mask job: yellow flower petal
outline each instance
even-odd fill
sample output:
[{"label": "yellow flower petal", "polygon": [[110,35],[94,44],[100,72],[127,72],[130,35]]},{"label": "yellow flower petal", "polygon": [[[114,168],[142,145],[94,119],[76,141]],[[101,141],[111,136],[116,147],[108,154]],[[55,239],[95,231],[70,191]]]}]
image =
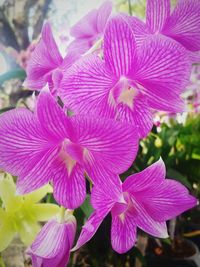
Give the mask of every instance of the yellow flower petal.
[{"label": "yellow flower petal", "polygon": [[4,224],[0,226],[0,252],[7,248],[10,243],[12,240],[15,234],[15,230],[13,229],[12,225],[8,223],[4,223]]},{"label": "yellow flower petal", "polygon": [[37,220],[43,222],[43,221],[47,221],[52,218],[56,216],[59,212],[60,211],[60,207],[59,206],[54,204],[45,203],[43,204],[37,204],[33,205],[31,210],[35,216]]},{"label": "yellow flower petal", "polygon": [[16,189],[16,188],[15,184],[11,175],[7,174],[5,175],[7,176],[1,176],[0,181],[0,196],[2,200],[6,210],[16,210],[20,207],[21,203],[21,198],[15,195]]},{"label": "yellow flower petal", "polygon": [[38,223],[34,222],[26,221],[25,220],[21,222],[21,225],[18,231],[22,242],[26,245],[29,246],[33,241],[39,232],[41,228],[41,227]]},{"label": "yellow flower petal", "polygon": [[40,201],[40,200],[46,196],[46,194],[52,192],[52,188],[49,184],[47,185],[46,185],[35,191],[26,195],[24,195],[25,201],[30,201],[28,202],[36,203]]}]

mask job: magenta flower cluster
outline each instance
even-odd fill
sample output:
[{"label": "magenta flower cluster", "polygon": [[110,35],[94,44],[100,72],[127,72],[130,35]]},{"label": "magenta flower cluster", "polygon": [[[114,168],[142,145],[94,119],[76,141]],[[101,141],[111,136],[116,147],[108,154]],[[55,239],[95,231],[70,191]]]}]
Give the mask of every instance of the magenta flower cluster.
[{"label": "magenta flower cluster", "polygon": [[[170,0],[147,0],[146,24],[138,19],[124,14],[111,15],[112,7],[111,1],[106,2],[98,9],[93,10],[72,27],[71,34],[74,38],[68,49],[67,55],[63,58],[54,39],[49,22],[43,26],[41,38],[32,55],[27,68],[27,77],[24,84],[30,89],[39,91],[34,112],[24,108],[20,108],[4,113],[0,118],[0,168],[18,177],[17,184],[17,194],[26,194],[50,182],[53,186],[53,194],[59,204],[71,210],[78,208],[83,202],[86,196],[86,175],[92,183],[91,201],[94,211],[85,224],[75,247],[71,250],[76,250],[90,240],[108,213],[112,215],[111,240],[113,249],[119,253],[125,253],[133,247],[136,241],[137,227],[154,236],[162,238],[168,237],[166,221],[196,205],[197,201],[182,184],[170,179],[165,179],[165,165],[161,159],[141,172],[130,176],[122,183],[119,176],[131,166],[137,154],[139,139],[147,136],[153,126],[152,111],[182,112],[185,107],[181,95],[189,81],[192,63],[198,60],[200,48],[200,9],[199,0],[180,0],[172,12],[170,12]],[[45,225],[28,251],[35,267],[64,267],[68,261],[76,229],[76,220],[71,214],[67,221],[61,222],[53,220]],[[64,107],[58,104],[58,99],[63,103]]]}]

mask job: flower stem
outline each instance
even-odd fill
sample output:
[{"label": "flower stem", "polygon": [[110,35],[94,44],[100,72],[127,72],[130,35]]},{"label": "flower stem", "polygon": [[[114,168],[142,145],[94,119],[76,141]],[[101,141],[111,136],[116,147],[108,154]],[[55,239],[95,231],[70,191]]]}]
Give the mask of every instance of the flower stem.
[{"label": "flower stem", "polygon": [[59,219],[60,223],[64,223],[65,219],[65,213],[66,209],[62,206],[61,206]]},{"label": "flower stem", "polygon": [[129,11],[129,15],[132,16],[132,11],[131,4],[131,0],[128,0]]},{"label": "flower stem", "polygon": [[0,266],[2,267],[6,267],[2,257],[0,254]]}]

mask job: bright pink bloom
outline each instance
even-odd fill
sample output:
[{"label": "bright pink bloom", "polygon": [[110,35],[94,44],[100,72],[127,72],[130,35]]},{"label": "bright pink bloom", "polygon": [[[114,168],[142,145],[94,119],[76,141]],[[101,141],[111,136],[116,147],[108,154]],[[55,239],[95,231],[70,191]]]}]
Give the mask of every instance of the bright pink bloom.
[{"label": "bright pink bloom", "polygon": [[104,61],[95,54],[86,56],[75,63],[64,75],[59,91],[61,96],[67,107],[77,113],[84,113],[95,112],[100,115],[114,118],[117,120],[124,121],[138,126],[140,136],[143,137],[147,135],[153,126],[151,108],[158,110],[173,112],[178,112],[183,111],[184,104],[180,97],[180,93],[183,91],[189,80],[190,70],[191,66],[188,58],[188,54],[184,47],[169,38],[154,35],[150,36],[138,46],[136,46],[133,32],[127,16],[118,15],[108,21],[104,37]]},{"label": "bright pink bloom", "polygon": [[74,216],[70,215],[67,221],[62,223],[57,222],[56,220],[52,220],[46,223],[41,230],[35,240],[31,246],[26,252],[32,257],[32,263],[33,267],[65,267],[69,260],[70,252],[70,248],[71,250],[73,244],[76,231],[76,220]]},{"label": "bright pink bloom", "polygon": [[129,168],[137,153],[138,143],[137,132],[135,128],[112,120],[108,120],[100,118],[77,116],[68,117],[59,105],[58,106],[52,95],[46,91],[42,91],[39,95],[34,113],[24,108],[19,108],[5,113],[0,116],[0,168],[18,177],[17,184],[18,193],[23,194],[28,193],[51,181],[54,188],[54,195],[57,201],[62,205],[68,208],[73,209],[77,207],[84,201],[86,192],[84,174],[86,171],[94,183],[98,180],[100,174],[103,170],[117,174],[122,173]]},{"label": "bright pink bloom", "polygon": [[63,69],[69,68],[78,57],[77,55],[68,55],[63,59],[60,53],[56,43],[53,36],[50,24],[46,23],[43,27],[41,35],[41,38],[39,42],[32,53],[27,65],[26,71],[27,73],[27,77],[23,85],[32,90],[40,90],[48,83],[49,87],[54,95],[61,79],[62,79],[62,75]]},{"label": "bright pink bloom", "polygon": [[196,51],[200,50],[200,7],[199,0],[178,0],[178,3],[170,15],[170,0],[147,0],[146,21],[147,26],[151,33],[161,33],[174,39],[179,42],[189,50],[192,51]]},{"label": "bright pink bloom", "polygon": [[112,9],[112,2],[110,1],[105,1],[98,9],[94,9],[92,10],[85,16],[72,27],[70,32],[71,34],[75,39],[69,46],[69,53],[77,54],[83,54],[93,46],[95,42],[96,42],[101,38],[103,37],[104,30],[108,19],[111,13]]},{"label": "bright pink bloom", "polygon": [[112,245],[113,249],[119,253],[124,253],[133,247],[136,241],[136,237],[137,227],[153,236],[161,238],[165,238],[168,236],[166,224],[166,221],[193,207],[197,204],[197,200],[192,196],[191,196],[186,188],[178,182],[170,179],[165,179],[165,167],[164,163],[161,159],[141,172],[128,177],[122,185],[119,179],[118,185],[101,184],[101,186],[94,186],[92,193],[92,197],[91,201],[95,210],[83,227],[82,231],[75,247],[73,250],[77,249],[90,240],[97,230],[103,220],[110,211],[112,216],[111,237]]}]

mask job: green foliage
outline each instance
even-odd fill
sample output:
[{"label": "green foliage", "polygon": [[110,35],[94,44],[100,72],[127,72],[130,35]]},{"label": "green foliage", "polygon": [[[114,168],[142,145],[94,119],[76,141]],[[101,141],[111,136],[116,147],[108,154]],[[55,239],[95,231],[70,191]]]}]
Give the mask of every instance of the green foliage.
[{"label": "green foliage", "polygon": [[[139,154],[132,168],[134,170],[143,170],[146,166],[150,165],[161,157],[162,157],[166,165],[167,171],[167,177],[170,178],[175,179],[182,183],[190,189],[192,189],[195,183],[198,189],[200,186],[200,123],[200,117],[194,115],[188,115],[185,124],[181,124],[172,119],[170,121],[170,125],[162,123],[160,132],[157,132],[155,127],[146,139],[142,140],[140,144]],[[196,191],[196,194],[200,193]]]},{"label": "green foliage", "polygon": [[15,78],[20,80],[24,80],[26,76],[26,74],[24,70],[19,68],[20,69],[15,69],[7,72],[4,74],[0,75],[0,85],[4,83],[6,81],[11,79],[15,79]]}]

